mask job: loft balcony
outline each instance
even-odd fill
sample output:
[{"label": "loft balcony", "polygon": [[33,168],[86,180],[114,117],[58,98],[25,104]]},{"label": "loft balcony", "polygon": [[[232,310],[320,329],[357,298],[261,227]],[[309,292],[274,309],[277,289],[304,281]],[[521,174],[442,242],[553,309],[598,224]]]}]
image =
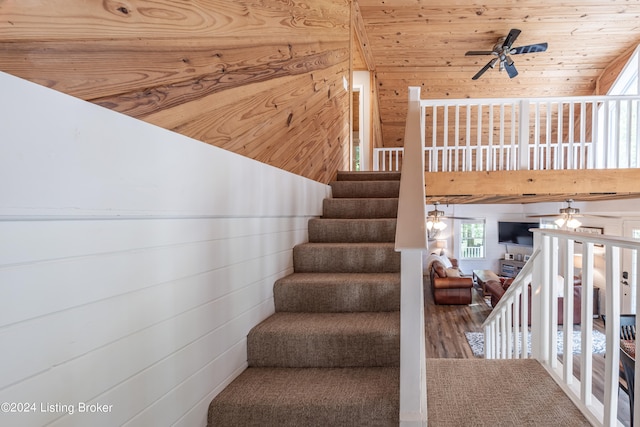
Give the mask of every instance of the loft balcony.
[{"label": "loft balcony", "polygon": [[[634,184],[640,176],[639,122],[638,113],[640,96],[593,96],[589,97],[434,100],[420,100],[423,114],[422,122],[426,193],[427,203],[445,200],[451,203],[525,203],[563,200],[570,197],[586,200],[640,197],[640,188]],[[404,152],[402,147],[374,148],[374,169],[392,171],[401,170]]]}]

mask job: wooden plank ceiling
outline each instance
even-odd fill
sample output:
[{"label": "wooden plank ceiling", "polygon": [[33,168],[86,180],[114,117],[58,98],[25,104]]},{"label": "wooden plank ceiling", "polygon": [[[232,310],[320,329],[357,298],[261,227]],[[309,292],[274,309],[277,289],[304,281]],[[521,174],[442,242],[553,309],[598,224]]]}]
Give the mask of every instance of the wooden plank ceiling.
[{"label": "wooden plank ceiling", "polygon": [[[357,0],[368,44],[361,49],[366,60],[353,62],[355,66],[366,66],[376,77],[382,137],[376,144],[388,147],[402,146],[407,100],[407,86],[422,86],[422,98],[440,99],[505,97],[580,96],[605,93],[632,52],[640,42],[640,0],[570,0],[559,2],[552,0],[488,0],[478,3],[461,0]],[[500,37],[507,35],[511,28],[521,29],[521,33],[513,47],[548,42],[547,52],[513,56],[519,75],[511,80],[505,71],[490,69],[477,81],[470,79],[493,57],[489,56],[464,56],[468,50],[490,50]],[[527,199],[517,195],[507,196],[488,195],[458,195],[457,202],[470,203],[524,203],[562,199],[568,195],[527,195]],[[588,200],[626,196],[619,194],[585,195],[581,198]],[[580,194],[573,193],[572,198],[581,199]]]},{"label": "wooden plank ceiling", "polygon": [[[589,95],[594,94],[599,77],[611,63],[640,43],[640,0],[571,0],[560,2],[553,0],[488,0],[478,3],[460,0],[357,0],[364,23],[373,62],[370,66],[377,77],[384,146],[399,146],[403,135],[408,86],[421,86],[423,99]],[[477,81],[470,79],[492,56],[464,56],[468,50],[491,50],[494,44],[512,28],[519,28],[522,32],[513,47],[548,41],[547,52],[512,56],[520,75],[512,79],[496,68],[488,71]]]}]

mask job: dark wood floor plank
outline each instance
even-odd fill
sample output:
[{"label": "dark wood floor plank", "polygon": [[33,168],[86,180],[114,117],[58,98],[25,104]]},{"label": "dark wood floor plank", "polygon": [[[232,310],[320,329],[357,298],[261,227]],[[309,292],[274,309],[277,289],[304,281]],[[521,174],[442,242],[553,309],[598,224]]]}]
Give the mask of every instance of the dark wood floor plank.
[{"label": "dark wood floor plank", "polygon": [[472,305],[439,305],[435,304],[428,277],[425,276],[424,296],[425,294],[426,350],[427,358],[474,358],[473,354],[464,334],[467,331],[482,331],[482,324],[491,312],[491,307],[486,304],[480,294],[475,288],[472,292]]}]

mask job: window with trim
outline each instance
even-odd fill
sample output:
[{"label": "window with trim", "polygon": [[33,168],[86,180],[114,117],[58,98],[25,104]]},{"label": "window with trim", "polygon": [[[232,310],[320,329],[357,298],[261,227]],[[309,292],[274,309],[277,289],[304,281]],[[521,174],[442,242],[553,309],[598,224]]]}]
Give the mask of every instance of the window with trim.
[{"label": "window with trim", "polygon": [[460,259],[484,259],[486,250],[485,227],[485,220],[463,220],[460,225],[460,241],[459,239],[460,255]]},{"label": "window with trim", "polygon": [[540,222],[539,228],[544,229],[560,229],[560,227],[552,220],[541,219]]},{"label": "window with trim", "polygon": [[[598,123],[602,124],[598,128],[595,151],[597,168],[635,168],[640,167],[640,151],[638,147],[638,121],[639,107],[637,101],[616,99],[598,107]],[[631,57],[606,95],[637,95],[640,91],[639,69],[640,59],[639,46]]]}]

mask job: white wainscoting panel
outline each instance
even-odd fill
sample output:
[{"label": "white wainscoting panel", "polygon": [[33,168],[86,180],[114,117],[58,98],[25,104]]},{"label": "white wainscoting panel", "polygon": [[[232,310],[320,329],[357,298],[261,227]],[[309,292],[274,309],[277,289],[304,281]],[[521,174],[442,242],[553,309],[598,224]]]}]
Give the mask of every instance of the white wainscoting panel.
[{"label": "white wainscoting panel", "polygon": [[[15,403],[9,412],[0,411],[0,425],[24,426],[205,425],[208,405],[212,398],[246,368],[246,336],[251,328],[274,312],[272,286],[277,279],[292,272],[292,247],[307,240],[307,219],[321,215],[322,199],[330,195],[329,187],[130,118],[0,72],[0,220],[0,402]],[[80,412],[84,403],[101,405],[104,412]]]}]

